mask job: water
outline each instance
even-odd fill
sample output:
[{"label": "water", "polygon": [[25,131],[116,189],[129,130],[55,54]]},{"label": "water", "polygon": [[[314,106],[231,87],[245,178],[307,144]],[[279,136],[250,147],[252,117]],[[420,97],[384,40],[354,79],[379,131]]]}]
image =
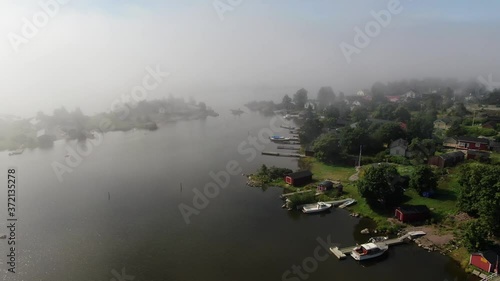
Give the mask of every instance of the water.
[{"label": "water", "polygon": [[[298,163],[294,159],[256,155],[255,159],[248,161],[250,154],[238,154],[238,146],[250,136],[256,136],[262,128],[269,128],[270,118],[251,113],[236,117],[222,112],[221,116],[204,120],[186,121],[165,125],[155,132],[134,131],[109,133],[105,135],[101,144],[92,146],[88,156],[83,156],[81,164],[62,176],[63,182],[59,182],[51,166],[53,162],[65,163],[68,146],[76,149],[79,143],[59,141],[49,150],[36,149],[11,158],[4,151],[0,155],[2,172],[0,178],[5,183],[7,166],[18,166],[18,274],[6,274],[6,240],[0,240],[0,280],[104,280],[119,280],[114,274],[124,272],[138,281],[169,280],[281,280],[284,273],[295,265],[317,266],[309,273],[286,275],[287,280],[360,280],[368,278],[373,281],[406,280],[467,280],[467,276],[449,259],[436,253],[429,253],[413,245],[393,246],[386,257],[373,263],[361,265],[351,259],[339,261],[331,255],[324,261],[312,262],[315,251],[322,257],[327,254],[317,239],[327,240],[329,234],[332,241],[346,246],[360,240],[359,231],[371,222],[350,217],[346,211],[335,209],[325,214],[307,215],[281,210],[282,201],[278,197],[281,192],[279,188],[262,189],[247,187],[241,175],[232,176],[228,185],[186,224],[179,210],[180,202],[193,206],[193,189],[200,189],[213,180],[208,173],[223,171],[229,161],[236,161],[244,173],[253,173],[262,163],[295,169]],[[0,213],[0,233],[6,233],[6,206],[2,203]],[[6,188],[1,188],[0,202],[6,202]],[[275,150],[275,144],[269,144],[266,149]],[[243,144],[244,150],[251,146]]]}]

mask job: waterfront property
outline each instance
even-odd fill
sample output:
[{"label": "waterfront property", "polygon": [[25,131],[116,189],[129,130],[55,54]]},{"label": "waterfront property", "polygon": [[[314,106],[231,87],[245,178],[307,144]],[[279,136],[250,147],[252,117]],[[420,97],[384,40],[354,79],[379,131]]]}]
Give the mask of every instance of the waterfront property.
[{"label": "waterfront property", "polygon": [[424,221],[430,217],[430,211],[427,206],[423,205],[406,205],[396,208],[395,213],[395,217],[400,221],[404,223],[411,222]]},{"label": "waterfront property", "polygon": [[498,272],[499,255],[500,253],[496,253],[498,252],[491,250],[476,253],[472,253],[470,257],[469,264],[481,269],[487,272]]},{"label": "waterfront property", "polygon": [[285,177],[285,181],[286,183],[296,187],[305,185],[311,182],[312,180],[312,175],[314,175],[310,172],[312,171],[307,170],[296,172],[286,175]]},{"label": "waterfront property", "polygon": [[489,150],[489,140],[484,138],[480,138],[465,136],[463,136],[458,138],[457,148],[467,150]]}]

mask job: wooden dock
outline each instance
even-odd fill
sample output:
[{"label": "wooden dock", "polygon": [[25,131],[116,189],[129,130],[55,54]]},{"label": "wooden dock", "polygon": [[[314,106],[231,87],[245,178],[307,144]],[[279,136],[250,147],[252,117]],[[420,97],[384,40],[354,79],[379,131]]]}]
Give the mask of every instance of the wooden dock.
[{"label": "wooden dock", "polygon": [[306,193],[315,192],[315,190],[306,190],[302,191],[295,192],[289,193],[287,193],[280,195],[280,198],[284,199],[295,194],[299,194]]},{"label": "wooden dock", "polygon": [[[419,231],[414,231],[406,234],[402,236],[384,241],[380,243],[384,243],[390,247],[391,246],[400,245],[398,244],[406,243],[412,240],[417,237],[419,237],[425,235],[425,232]],[[355,247],[357,247],[357,244],[356,246],[342,247],[344,248],[335,247],[331,247],[330,250],[331,253],[341,260],[346,258],[348,254],[350,254]]]},{"label": "wooden dock", "polygon": [[297,153],[288,153],[270,152],[261,152],[262,155],[274,156],[285,157],[298,157],[296,158],[306,157],[305,155]]},{"label": "wooden dock", "polygon": [[300,150],[300,147],[288,146],[277,146],[277,149],[281,149],[292,150],[298,150],[296,151]]}]

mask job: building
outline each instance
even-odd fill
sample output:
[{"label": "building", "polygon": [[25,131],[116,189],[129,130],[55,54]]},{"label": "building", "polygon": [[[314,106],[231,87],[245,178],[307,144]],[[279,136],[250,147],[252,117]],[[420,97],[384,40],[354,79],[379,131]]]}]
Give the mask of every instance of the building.
[{"label": "building", "polygon": [[495,129],[495,131],[499,122],[495,120],[491,120],[483,124],[482,125],[483,128],[491,129]]},{"label": "building", "polygon": [[402,96],[386,96],[387,100],[391,102],[396,103],[400,101],[401,97]]},{"label": "building", "polygon": [[457,138],[453,137],[447,137],[449,138],[445,138],[443,142],[443,147],[456,148],[457,146],[458,141]]},{"label": "building", "polygon": [[418,93],[412,90],[410,90],[403,95],[408,101],[408,99],[412,99],[421,98],[421,94]]},{"label": "building", "polygon": [[301,186],[310,183],[312,180],[312,175],[313,175],[309,170],[305,170],[303,171],[296,172],[286,175],[285,178],[285,182],[288,184],[295,186]]},{"label": "building", "polygon": [[333,189],[334,183],[332,181],[326,180],[324,181],[319,183],[317,187],[317,191],[320,192],[328,191]]},{"label": "building", "polygon": [[498,253],[494,251],[490,250],[485,252],[473,253],[471,254],[469,264],[481,269],[487,272],[498,272],[499,253]]},{"label": "building", "polygon": [[438,166],[439,168],[452,167],[458,164],[459,163],[464,161],[465,157],[465,156],[464,152],[460,151],[454,151],[456,152],[452,152],[435,156],[430,157],[428,160],[428,164]]},{"label": "building", "polygon": [[478,138],[474,137],[462,136],[457,139],[457,147],[458,149],[471,150],[489,150],[489,140],[484,138]]},{"label": "building", "polygon": [[451,126],[451,122],[449,120],[445,119],[438,119],[433,122],[434,126],[435,129],[439,129],[446,130],[450,128]]},{"label": "building", "polygon": [[400,138],[400,139],[397,140],[392,142],[389,147],[390,149],[390,155],[395,156],[401,156],[405,157],[407,155],[408,143],[406,140]]},{"label": "building", "polygon": [[423,205],[407,205],[399,207],[395,210],[395,217],[400,221],[404,223],[411,222],[425,221],[425,220],[429,219],[431,214],[430,211],[427,206]]}]

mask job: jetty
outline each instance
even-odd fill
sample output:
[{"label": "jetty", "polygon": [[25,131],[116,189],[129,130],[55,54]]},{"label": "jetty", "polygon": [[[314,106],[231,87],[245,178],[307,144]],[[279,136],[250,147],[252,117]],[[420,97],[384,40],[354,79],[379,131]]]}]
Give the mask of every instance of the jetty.
[{"label": "jetty", "polygon": [[290,193],[286,193],[279,196],[281,197],[279,198],[284,199],[290,196],[297,194],[301,194],[306,193],[315,192],[315,190],[306,190],[302,191],[294,192]]},{"label": "jetty", "polygon": [[277,146],[277,149],[281,149],[292,150],[298,150],[296,151],[300,150],[300,147],[288,146]]},{"label": "jetty", "polygon": [[[425,235],[426,233],[422,231],[412,231],[402,236],[384,241],[381,243],[385,243],[388,247],[393,246],[409,242],[418,237]],[[351,253],[357,245],[353,246],[345,247],[342,248],[336,247],[331,247],[329,248],[330,252],[334,255],[340,260],[344,259],[348,256],[347,255]]]},{"label": "jetty", "polygon": [[289,157],[296,157],[300,158],[302,157],[306,157],[305,155],[297,153],[288,153],[270,152],[261,152],[262,155],[274,156]]}]

